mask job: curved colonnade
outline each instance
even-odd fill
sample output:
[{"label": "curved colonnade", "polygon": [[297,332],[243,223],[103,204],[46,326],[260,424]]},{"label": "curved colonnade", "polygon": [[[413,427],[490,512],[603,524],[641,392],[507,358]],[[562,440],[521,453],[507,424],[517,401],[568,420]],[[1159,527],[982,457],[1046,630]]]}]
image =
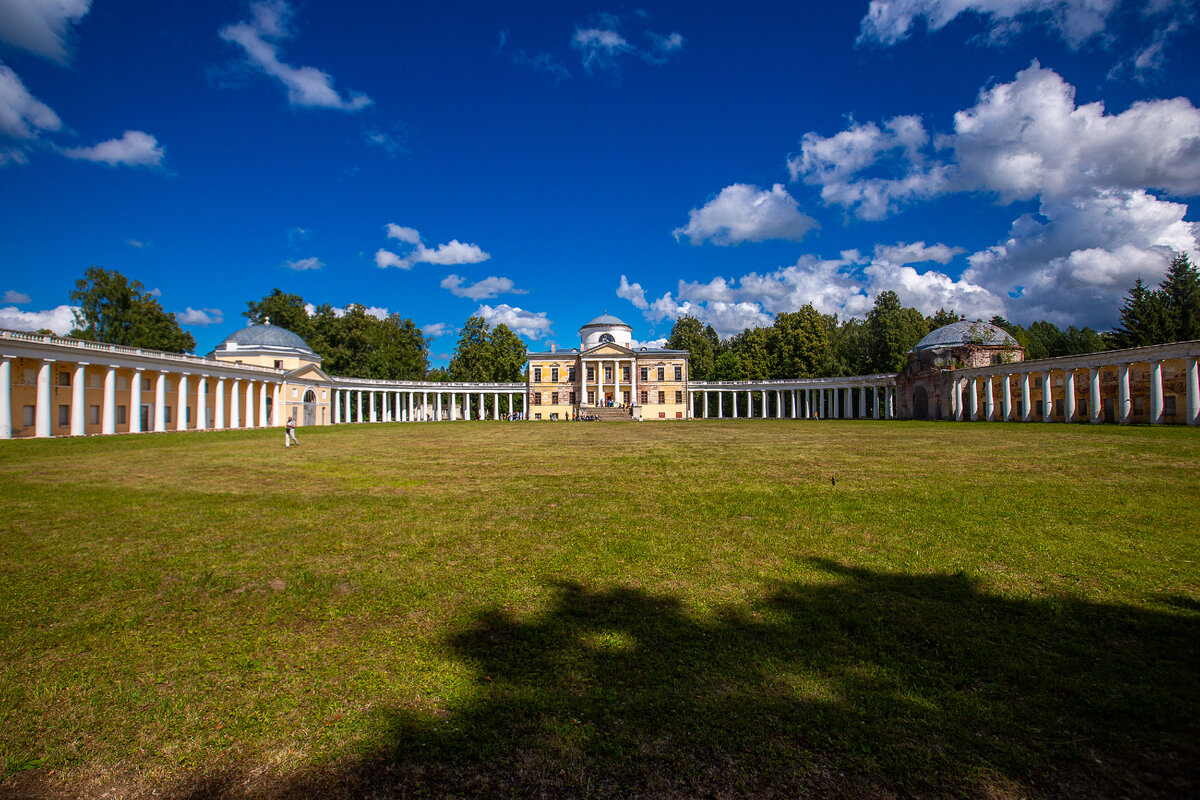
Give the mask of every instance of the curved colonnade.
[{"label": "curved colonnade", "polygon": [[[864,376],[795,380],[690,382],[688,390],[690,396],[689,411],[691,418],[755,418],[827,419],[856,418],[893,419],[896,415],[896,398],[895,375],[879,374]],[[755,399],[760,413],[755,414]]]},{"label": "curved colonnade", "polygon": [[372,422],[402,422],[498,419],[505,415],[525,413],[526,384],[522,383],[467,383],[370,380],[333,377],[333,423]]},{"label": "curved colonnade", "polygon": [[[281,426],[289,413],[303,424],[315,424],[299,412],[321,408],[319,424],[494,419],[527,413],[528,387],[525,383],[450,383],[366,380],[278,369],[46,335],[0,331],[0,438],[227,429]],[[687,385],[689,418],[865,419],[924,418],[949,420],[1200,424],[1200,340],[1057,358],[936,371],[787,381],[691,382]]]}]

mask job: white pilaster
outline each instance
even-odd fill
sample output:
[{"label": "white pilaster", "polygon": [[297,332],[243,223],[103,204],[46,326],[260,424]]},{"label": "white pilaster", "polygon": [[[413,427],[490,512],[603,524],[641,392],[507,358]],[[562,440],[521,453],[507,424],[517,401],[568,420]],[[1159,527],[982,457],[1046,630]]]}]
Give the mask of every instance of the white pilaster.
[{"label": "white pilaster", "polygon": [[1151,363],[1151,409],[1150,420],[1151,424],[1161,424],[1163,421],[1163,395],[1162,372],[1162,361],[1155,361]]},{"label": "white pilaster", "polygon": [[1102,420],[1102,405],[1100,393],[1100,371],[1096,366],[1089,368],[1089,419],[1092,424],[1099,424]]},{"label": "white pilaster", "polygon": [[135,368],[132,373],[130,388],[130,399],[128,411],[128,432],[133,433],[141,433],[141,417],[143,369]]},{"label": "white pilaster", "polygon": [[83,436],[86,432],[86,397],[85,393],[86,381],[86,363],[76,364],[72,378],[72,395],[70,432],[72,436]]},{"label": "white pilaster", "polygon": [[196,430],[204,430],[208,428],[207,419],[207,378],[203,375],[199,377],[197,387],[197,403]]},{"label": "white pilaster", "polygon": [[229,409],[230,417],[229,426],[232,430],[241,427],[240,412],[241,399],[240,394],[240,379],[234,379],[231,386]]},{"label": "white pilaster", "polygon": [[1186,421],[1188,425],[1195,425],[1200,424],[1200,369],[1197,357],[1186,357],[1185,365],[1187,417]]},{"label": "white pilaster", "polygon": [[1052,379],[1050,371],[1047,370],[1042,373],[1042,390],[1043,422],[1051,422],[1053,414]]},{"label": "white pilaster", "polygon": [[12,439],[11,385],[11,367],[12,357],[4,355],[0,357],[0,439]]},{"label": "white pilaster", "polygon": [[187,416],[188,402],[188,378],[187,374],[180,374],[178,384],[176,426],[177,431],[186,431],[188,428]]},{"label": "white pilaster", "polygon": [[1069,423],[1073,422],[1075,417],[1076,405],[1074,374],[1075,370],[1072,368],[1064,369],[1064,395],[1065,405],[1064,422]]},{"label": "white pilaster", "polygon": [[155,432],[166,432],[166,373],[161,371],[156,375],[155,394],[155,415],[154,428]]},{"label": "white pilaster", "polygon": [[215,414],[214,425],[214,429],[219,430],[224,429],[226,424],[225,413],[226,402],[225,391],[225,378],[218,378],[215,386],[214,401],[214,408]]},{"label": "white pilaster", "polygon": [[51,405],[50,388],[51,361],[41,360],[39,366],[37,376],[35,410],[35,437],[46,438],[51,436],[50,403]]}]

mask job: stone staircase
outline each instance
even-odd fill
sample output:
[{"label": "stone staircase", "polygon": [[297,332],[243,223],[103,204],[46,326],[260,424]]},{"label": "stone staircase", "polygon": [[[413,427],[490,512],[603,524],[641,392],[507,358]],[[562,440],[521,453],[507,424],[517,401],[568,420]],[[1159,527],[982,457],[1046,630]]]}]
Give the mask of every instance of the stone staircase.
[{"label": "stone staircase", "polygon": [[581,415],[598,417],[600,421],[629,421],[633,419],[631,408],[605,407],[583,407],[580,411]]}]

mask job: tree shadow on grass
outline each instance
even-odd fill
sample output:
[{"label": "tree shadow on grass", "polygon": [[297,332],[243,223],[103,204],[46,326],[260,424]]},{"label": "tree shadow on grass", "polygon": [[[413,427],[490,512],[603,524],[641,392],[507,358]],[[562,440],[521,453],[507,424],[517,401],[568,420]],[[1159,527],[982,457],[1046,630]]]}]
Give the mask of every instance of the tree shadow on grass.
[{"label": "tree shadow on grass", "polygon": [[[674,599],[628,589],[596,590],[564,583],[549,610],[525,620],[490,610],[450,640],[452,651],[474,669],[479,699],[437,718],[395,709],[388,712],[388,735],[370,751],[347,757],[336,765],[255,788],[253,793],[276,796],[649,797],[892,796],[1065,797],[1194,797],[1200,794],[1200,616],[1189,610],[1172,613],[1064,599],[1026,603],[986,594],[967,576],[878,573],[820,561],[829,581],[781,586],[755,606],[730,608],[707,622],[697,621]],[[178,787],[176,795],[241,795],[245,782],[227,777]]]}]

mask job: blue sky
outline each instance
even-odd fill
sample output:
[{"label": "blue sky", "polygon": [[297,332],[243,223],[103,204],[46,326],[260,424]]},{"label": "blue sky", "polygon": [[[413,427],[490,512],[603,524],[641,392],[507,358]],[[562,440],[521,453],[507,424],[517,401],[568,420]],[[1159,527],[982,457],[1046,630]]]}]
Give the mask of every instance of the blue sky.
[{"label": "blue sky", "polygon": [[509,324],[533,347],[577,344],[577,327],[605,310],[630,322],[642,343],[665,337],[677,316],[690,312],[727,336],[809,302],[825,312],[862,317],[885,288],[929,314],[943,306],[973,316],[1111,327],[1121,298],[1136,277],[1158,281],[1173,248],[1200,255],[1200,218],[1189,204],[1200,192],[1200,79],[1196,0],[909,0],[827,3],[425,3],[301,1],[172,3],[113,0],[0,0],[0,327],[69,329],[68,293],[89,264],[116,269],[156,291],[207,353],[243,321],[244,305],[277,287],[338,308],[354,302],[410,317],[432,337],[434,363],[444,362],[469,314]]}]

